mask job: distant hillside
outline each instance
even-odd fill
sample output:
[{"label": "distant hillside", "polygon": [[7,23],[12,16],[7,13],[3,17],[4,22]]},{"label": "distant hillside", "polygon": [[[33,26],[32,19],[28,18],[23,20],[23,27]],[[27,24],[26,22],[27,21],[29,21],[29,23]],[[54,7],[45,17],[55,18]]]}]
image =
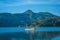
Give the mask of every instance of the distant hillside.
[{"label": "distant hillside", "polygon": [[52,14],[48,12],[43,12],[35,13],[30,10],[25,11],[27,12],[21,13],[17,13],[13,14],[9,13],[0,13],[0,27],[19,27],[17,26],[26,27],[53,27],[58,26],[59,28],[60,24],[60,16],[57,16]]}]

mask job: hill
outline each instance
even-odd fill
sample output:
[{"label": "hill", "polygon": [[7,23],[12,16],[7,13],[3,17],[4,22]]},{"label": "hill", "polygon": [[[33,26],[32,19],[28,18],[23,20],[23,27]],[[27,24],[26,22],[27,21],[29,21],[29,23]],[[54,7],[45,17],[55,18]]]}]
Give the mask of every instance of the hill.
[{"label": "hill", "polygon": [[43,12],[35,13],[30,10],[28,10],[22,13],[17,13],[13,14],[9,13],[0,13],[0,27],[19,27],[17,26],[24,27],[54,27],[58,26],[59,28],[60,24],[60,16],[53,15],[52,13],[47,12]]}]

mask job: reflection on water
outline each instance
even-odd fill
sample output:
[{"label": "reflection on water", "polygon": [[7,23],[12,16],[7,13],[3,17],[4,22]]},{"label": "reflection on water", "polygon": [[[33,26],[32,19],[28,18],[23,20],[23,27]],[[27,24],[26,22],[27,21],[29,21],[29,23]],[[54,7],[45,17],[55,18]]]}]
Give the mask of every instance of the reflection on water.
[{"label": "reflection on water", "polygon": [[[22,28],[12,27],[5,28],[7,27],[3,28],[0,28],[0,33],[4,33],[11,32],[23,32],[27,31],[26,28],[20,27]],[[41,32],[48,31],[46,32],[53,31],[60,31],[60,27],[37,27],[39,28],[35,28],[34,31],[34,32],[38,32],[43,31]],[[29,29],[28,27],[28,30],[32,29],[32,28]],[[31,31],[32,31],[33,30],[31,30]]]},{"label": "reflection on water", "polygon": [[60,40],[60,36],[58,36],[53,38],[51,39],[53,40]]},{"label": "reflection on water", "polygon": [[0,40],[50,40],[50,39],[54,40],[60,37],[56,37],[60,35],[60,32],[36,32],[32,34],[32,33],[20,32],[21,33],[17,32],[19,33],[16,32],[12,33],[8,33],[0,34]]},{"label": "reflection on water", "polygon": [[[34,31],[32,29],[34,28],[28,28],[26,31],[26,28],[20,28],[15,27],[11,28],[0,28],[0,40],[52,40],[50,39],[54,40],[60,40],[59,38],[60,38],[60,37],[59,34],[60,36],[60,28],[58,27],[52,27],[48,28],[50,27],[45,27],[35,28]],[[28,30],[28,34],[27,32]],[[58,36],[59,36],[58,38],[57,36]],[[30,31],[30,29],[31,29],[31,30]],[[32,32],[34,33],[31,33]]]},{"label": "reflection on water", "polygon": [[[10,40],[25,40],[27,39],[19,38],[13,38]],[[36,38],[33,40],[39,40],[41,39],[36,39]]]}]

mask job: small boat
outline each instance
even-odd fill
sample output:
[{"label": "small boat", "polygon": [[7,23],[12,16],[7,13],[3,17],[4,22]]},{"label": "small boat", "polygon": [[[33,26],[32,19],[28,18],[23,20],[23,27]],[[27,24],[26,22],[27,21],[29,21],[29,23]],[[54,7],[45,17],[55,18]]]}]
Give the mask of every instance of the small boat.
[{"label": "small boat", "polygon": [[25,28],[26,31],[34,31],[34,28]]}]

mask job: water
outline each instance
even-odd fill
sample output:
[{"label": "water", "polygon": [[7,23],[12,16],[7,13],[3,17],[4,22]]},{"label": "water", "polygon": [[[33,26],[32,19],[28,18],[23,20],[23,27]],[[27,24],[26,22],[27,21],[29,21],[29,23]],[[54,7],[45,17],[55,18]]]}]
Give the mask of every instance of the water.
[{"label": "water", "polygon": [[[6,28],[1,27],[0,30],[0,34],[5,33],[10,33],[17,32],[27,32],[29,30],[25,30],[25,28],[23,27],[20,28],[16,27],[4,27]],[[60,27],[37,27],[37,29],[36,27],[34,31],[32,30],[29,31],[35,32],[58,32],[56,31],[60,32]],[[28,34],[26,34],[26,35],[23,33],[22,33],[22,38],[19,38],[11,37],[8,39],[15,40],[24,40],[25,37],[23,37],[25,35],[26,37],[30,35]],[[55,36],[57,37],[50,38],[53,40],[60,40],[60,36]],[[34,40],[40,40],[40,38],[37,36],[35,36],[36,34],[33,36],[35,37]],[[47,40],[43,38],[47,38],[43,36],[46,36],[43,34],[43,35],[42,39],[41,40],[43,40],[44,39],[45,40]],[[19,34],[18,36],[20,37]],[[6,40],[8,40],[7,38]],[[27,38],[26,40],[28,40]],[[6,34],[6,35],[7,35],[8,34]],[[13,35],[13,34],[12,33],[12,35]],[[3,34],[3,36],[4,36],[4,35]],[[16,35],[15,34],[15,36],[16,36]],[[6,37],[6,36],[5,35],[5,37]]]},{"label": "water", "polygon": [[53,38],[51,39],[53,40],[60,40],[60,36],[58,36]]},{"label": "water", "polygon": [[[7,27],[3,28],[0,28],[0,33],[4,33],[11,32],[25,32],[25,28],[21,27],[22,28],[14,27]],[[36,28],[35,28],[34,32],[40,32],[40,31],[44,32],[47,31],[45,32],[54,31],[60,31],[60,27],[38,27]]]},{"label": "water", "polygon": [[8,33],[11,32],[9,33],[14,32],[24,32],[24,28],[20,28],[14,27],[6,27],[4,28],[0,28],[0,33]]}]

